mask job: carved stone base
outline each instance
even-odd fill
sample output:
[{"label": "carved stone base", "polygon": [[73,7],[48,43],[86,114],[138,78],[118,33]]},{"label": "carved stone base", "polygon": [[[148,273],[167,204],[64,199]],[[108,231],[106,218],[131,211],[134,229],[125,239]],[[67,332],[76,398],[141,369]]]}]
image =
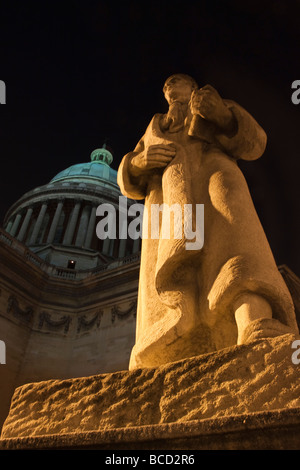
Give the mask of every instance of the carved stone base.
[{"label": "carved stone base", "polygon": [[287,334],[279,337],[256,341],[252,343],[228,348],[212,353],[190,358],[151,369],[140,369],[65,380],[53,380],[25,385],[16,389],[8,418],[3,425],[1,447],[30,448],[80,448],[117,449],[128,448],[129,442],[132,449],[153,449],[252,448],[284,448],[300,446],[300,366],[292,362],[292,342],[300,336]]}]

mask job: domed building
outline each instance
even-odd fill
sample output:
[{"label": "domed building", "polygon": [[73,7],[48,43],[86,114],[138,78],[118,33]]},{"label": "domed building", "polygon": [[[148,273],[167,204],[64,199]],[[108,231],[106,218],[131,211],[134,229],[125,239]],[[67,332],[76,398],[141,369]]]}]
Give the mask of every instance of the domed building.
[{"label": "domed building", "polygon": [[[33,189],[25,194],[8,209],[0,235],[0,339],[6,345],[6,365],[0,365],[0,429],[7,414],[14,389],[21,384],[43,380],[69,378],[127,369],[131,350],[135,340],[135,322],[140,256],[140,240],[111,238],[99,239],[95,230],[101,218],[97,213],[97,208],[102,204],[112,204],[116,213],[117,236],[119,232],[119,198],[121,194],[117,182],[117,171],[110,166],[113,158],[109,150],[104,146],[91,152],[91,161],[73,165],[54,176],[48,184]],[[128,207],[136,201],[127,200]]]},{"label": "domed building", "polygon": [[[27,246],[41,258],[51,264],[62,267],[81,269],[90,269],[110,262],[115,259],[123,257],[139,251],[139,241],[111,239],[102,240],[97,238],[95,229],[96,223],[96,210],[99,205],[105,203],[112,204],[118,213],[120,191],[117,182],[117,171],[109,167],[113,159],[112,154],[104,147],[92,152],[90,162],[73,165],[57,174],[48,184],[34,189],[23,196],[11,207],[5,217],[4,225],[5,231]],[[117,223],[120,218],[116,217]]]}]

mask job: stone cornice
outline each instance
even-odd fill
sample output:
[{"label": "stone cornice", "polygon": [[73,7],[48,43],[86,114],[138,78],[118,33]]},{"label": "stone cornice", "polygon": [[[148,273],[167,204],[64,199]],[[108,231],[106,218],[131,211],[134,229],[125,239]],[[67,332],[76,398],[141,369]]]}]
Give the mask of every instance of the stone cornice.
[{"label": "stone cornice", "polygon": [[26,193],[9,208],[5,216],[4,223],[5,224],[11,216],[18,209],[22,210],[29,205],[39,202],[45,198],[47,201],[54,200],[63,200],[65,195],[65,199],[77,198],[96,204],[101,202],[103,200],[116,204],[118,202],[118,198],[121,194],[117,188],[113,188],[109,189],[99,185],[99,187],[91,185],[84,187],[77,185],[71,185],[68,187],[53,184],[50,188],[49,185],[42,186]]}]

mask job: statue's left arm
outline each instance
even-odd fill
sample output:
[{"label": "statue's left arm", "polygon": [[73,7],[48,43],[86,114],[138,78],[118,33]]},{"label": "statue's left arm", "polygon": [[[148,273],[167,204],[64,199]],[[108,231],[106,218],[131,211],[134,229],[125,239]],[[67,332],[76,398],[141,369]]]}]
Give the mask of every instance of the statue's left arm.
[{"label": "statue's left arm", "polygon": [[213,134],[213,140],[220,145],[227,154],[236,159],[254,160],[260,157],[265,150],[267,138],[265,132],[251,115],[234,101],[223,99],[216,90],[210,85],[206,85],[200,89],[194,91],[191,97],[191,109],[192,113],[195,117],[199,116],[212,125],[211,130]]},{"label": "statue's left arm", "polygon": [[223,132],[221,130],[215,134],[215,137],[227,153],[231,156],[237,159],[254,160],[260,157],[264,152],[266,146],[267,140],[266,134],[262,128],[252,116],[243,108],[233,101],[229,100],[222,100],[232,114],[234,122],[233,129],[231,132]]}]

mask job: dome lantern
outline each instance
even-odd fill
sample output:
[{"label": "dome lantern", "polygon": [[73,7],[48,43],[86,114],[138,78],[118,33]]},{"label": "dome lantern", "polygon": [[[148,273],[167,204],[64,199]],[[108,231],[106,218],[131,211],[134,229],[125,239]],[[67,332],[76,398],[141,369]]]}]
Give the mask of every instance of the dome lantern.
[{"label": "dome lantern", "polygon": [[118,193],[120,192],[117,183],[117,171],[110,167],[113,160],[113,155],[106,147],[106,143],[100,148],[96,149],[91,153],[89,162],[75,164],[57,174],[49,183],[56,183],[69,182],[73,183],[78,182],[88,182],[104,186],[110,186],[113,190],[117,189]]},{"label": "dome lantern", "polygon": [[103,163],[109,165],[112,163],[113,159],[111,152],[109,152],[106,148],[106,144],[103,144],[102,148],[96,149],[91,153],[91,160],[92,162],[96,162]]}]

